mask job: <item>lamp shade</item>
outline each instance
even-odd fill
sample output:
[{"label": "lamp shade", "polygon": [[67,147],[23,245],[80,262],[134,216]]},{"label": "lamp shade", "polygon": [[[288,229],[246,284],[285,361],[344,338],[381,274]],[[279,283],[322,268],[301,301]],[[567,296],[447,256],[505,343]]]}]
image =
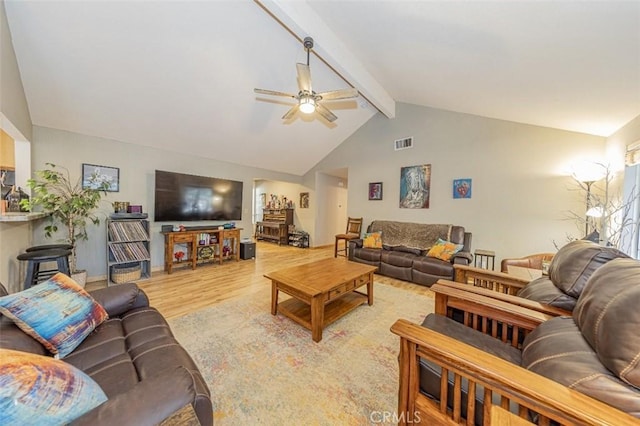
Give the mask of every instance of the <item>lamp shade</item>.
[{"label": "lamp shade", "polygon": [[589,161],[582,161],[577,163],[572,166],[572,174],[574,178],[580,182],[594,182],[598,181],[602,179],[606,176],[606,166],[600,163],[593,162]]},{"label": "lamp shade", "polygon": [[603,216],[603,208],[600,206],[590,207],[586,212],[586,216],[591,217],[599,218]]}]

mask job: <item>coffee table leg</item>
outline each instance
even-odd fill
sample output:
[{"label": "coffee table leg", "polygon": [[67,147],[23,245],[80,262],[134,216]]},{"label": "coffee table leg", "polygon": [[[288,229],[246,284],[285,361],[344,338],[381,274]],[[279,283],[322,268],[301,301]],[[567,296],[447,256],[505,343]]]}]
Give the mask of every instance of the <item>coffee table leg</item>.
[{"label": "coffee table leg", "polygon": [[373,274],[374,273],[370,274],[368,283],[367,284],[367,288],[368,304],[370,307],[373,303]]},{"label": "coffee table leg", "polygon": [[324,319],[324,303],[320,297],[313,297],[311,300],[311,320],[312,338],[314,342],[318,342],[322,340],[322,335]]},{"label": "coffee table leg", "polygon": [[277,313],[278,298],[279,292],[277,285],[275,281],[272,281],[272,302],[271,311],[272,315],[276,315]]}]

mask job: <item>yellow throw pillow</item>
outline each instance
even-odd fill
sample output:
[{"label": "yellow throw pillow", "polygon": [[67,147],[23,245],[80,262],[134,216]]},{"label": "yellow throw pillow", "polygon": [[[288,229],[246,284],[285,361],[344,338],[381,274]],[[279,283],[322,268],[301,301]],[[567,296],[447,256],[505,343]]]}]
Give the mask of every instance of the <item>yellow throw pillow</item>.
[{"label": "yellow throw pillow", "polygon": [[363,247],[366,248],[372,248],[381,249],[382,247],[382,243],[381,232],[374,232],[372,233],[367,233],[364,235],[363,242]]},{"label": "yellow throw pillow", "polygon": [[434,257],[440,259],[444,261],[450,261],[453,255],[462,250],[464,246],[440,239],[438,239],[437,243],[431,247],[427,254],[428,257]]}]

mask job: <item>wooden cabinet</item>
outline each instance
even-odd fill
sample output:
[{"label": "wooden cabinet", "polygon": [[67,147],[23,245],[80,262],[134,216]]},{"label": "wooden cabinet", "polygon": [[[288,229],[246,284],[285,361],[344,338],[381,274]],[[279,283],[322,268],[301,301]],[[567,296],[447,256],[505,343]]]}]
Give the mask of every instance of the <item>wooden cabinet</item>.
[{"label": "wooden cabinet", "polygon": [[[211,263],[217,263],[222,264],[223,260],[228,259],[232,259],[239,260],[240,248],[240,232],[242,228],[225,229],[209,228],[200,228],[183,231],[173,231],[163,232],[165,239],[164,261],[165,271],[170,274],[175,266],[186,266],[195,269],[198,264]],[[174,249],[176,245],[182,245],[184,248],[184,256],[178,259],[174,255]]]},{"label": "wooden cabinet", "polygon": [[6,133],[0,128],[0,169],[5,170],[15,170],[15,143],[13,139]]},{"label": "wooden cabinet", "polygon": [[283,209],[263,209],[263,220],[256,224],[256,239],[276,242],[280,245],[287,245],[289,242],[289,233],[288,235],[289,225],[293,224],[293,208],[285,208]]},{"label": "wooden cabinet", "polygon": [[148,219],[107,219],[107,269],[108,285],[134,281],[150,277],[150,244],[149,223]]},{"label": "wooden cabinet", "polygon": [[263,221],[268,222],[274,222],[283,223],[289,225],[293,224],[293,208],[286,208],[284,209],[263,209]]}]

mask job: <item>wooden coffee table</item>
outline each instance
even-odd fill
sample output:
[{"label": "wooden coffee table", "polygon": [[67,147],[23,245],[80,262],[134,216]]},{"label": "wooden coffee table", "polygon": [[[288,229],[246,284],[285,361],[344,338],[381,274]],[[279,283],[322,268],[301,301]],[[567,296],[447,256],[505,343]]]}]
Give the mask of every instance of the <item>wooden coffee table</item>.
[{"label": "wooden coffee table", "polygon": [[[330,258],[272,272],[263,276],[272,280],[272,298],[271,313],[275,316],[279,312],[311,331],[313,341],[318,342],[322,339],[322,332],[325,327],[364,303],[373,304],[373,285],[375,266],[352,262],[343,259]],[[281,291],[293,297],[278,304],[278,296]],[[366,284],[367,294],[362,293],[356,290]]]}]

